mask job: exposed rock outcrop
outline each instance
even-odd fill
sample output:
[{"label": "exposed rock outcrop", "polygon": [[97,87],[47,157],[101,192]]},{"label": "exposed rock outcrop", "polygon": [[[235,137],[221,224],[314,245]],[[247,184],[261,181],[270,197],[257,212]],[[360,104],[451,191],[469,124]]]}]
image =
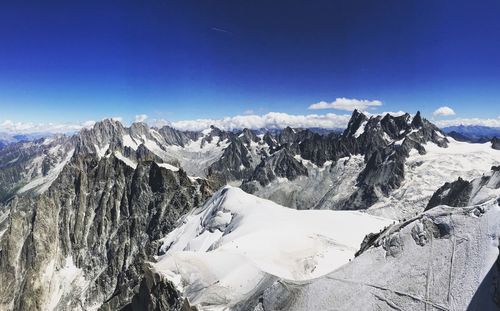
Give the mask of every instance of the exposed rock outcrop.
[{"label": "exposed rock outcrop", "polygon": [[492,148],[498,150],[500,150],[500,138],[495,137],[491,140],[492,146]]},{"label": "exposed rock outcrop", "polygon": [[174,171],[162,168],[153,162],[140,162],[135,170],[113,156],[100,158],[92,155],[76,155],[66,166],[49,190],[35,199],[27,197],[13,200],[10,204],[9,228],[2,240],[0,258],[0,307],[15,310],[43,310],[54,307],[64,310],[85,309],[93,305],[100,305],[103,310],[115,310],[129,303],[140,283],[144,270],[144,261],[152,260],[159,246],[154,242],[173,229],[178,218],[190,209],[203,203],[212,190],[204,180],[193,181],[182,170]]}]

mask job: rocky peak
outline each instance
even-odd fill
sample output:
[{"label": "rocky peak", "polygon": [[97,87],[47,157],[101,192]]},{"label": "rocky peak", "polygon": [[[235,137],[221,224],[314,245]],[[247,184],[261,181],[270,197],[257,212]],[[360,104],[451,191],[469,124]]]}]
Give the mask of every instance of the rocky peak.
[{"label": "rocky peak", "polygon": [[425,210],[428,210],[440,205],[446,205],[454,207],[460,207],[483,204],[488,200],[493,199],[500,200],[498,189],[500,189],[500,166],[492,166],[490,172],[485,174],[482,176],[471,181],[466,181],[459,177],[456,181],[446,183],[435,192],[431,198]]},{"label": "rocky peak", "polygon": [[121,135],[125,132],[125,128],[120,121],[111,119],[105,119],[95,123],[92,129],[88,130],[83,130],[90,132],[102,140],[108,138],[116,136]]},{"label": "rocky peak", "polygon": [[131,136],[134,137],[148,136],[150,135],[150,131],[149,127],[146,123],[140,122],[135,122],[130,126],[129,131]]},{"label": "rocky peak", "polygon": [[292,129],[292,128],[288,126],[280,132],[277,138],[278,141],[280,145],[287,144],[291,144],[295,141],[296,137],[296,130]]},{"label": "rocky peak", "polygon": [[381,126],[386,134],[393,139],[397,139],[402,136],[408,131],[409,127],[408,122],[411,116],[407,113],[401,116],[394,116],[387,114],[382,118],[381,122]]},{"label": "rocky peak", "polygon": [[210,128],[201,132],[205,135],[204,136],[201,143],[202,147],[207,143],[212,143],[215,137],[216,138],[218,139],[213,143],[218,143],[227,139],[230,139],[234,134],[230,132],[224,131],[220,129],[213,125],[211,125]]},{"label": "rocky peak", "polygon": [[274,153],[270,156],[262,161],[256,168],[250,181],[244,184],[242,187],[245,191],[252,192],[256,189],[256,183],[258,182],[261,186],[265,186],[274,180],[280,177],[292,180],[300,176],[307,176],[308,174],[307,168],[299,161],[298,161],[288,149],[283,148]]},{"label": "rocky peak", "polygon": [[183,147],[191,140],[197,140],[202,134],[198,132],[183,132],[169,126],[165,126],[158,130],[158,131],[168,145],[177,145]]},{"label": "rocky peak", "polygon": [[417,111],[417,112],[413,119],[411,123],[411,126],[416,129],[421,127],[425,125],[424,124],[421,116],[420,111]]},{"label": "rocky peak", "polygon": [[466,206],[469,200],[470,196],[471,187],[471,183],[459,177],[456,181],[452,182],[447,182],[435,192],[426,206],[425,210],[428,210],[439,205],[458,206]]},{"label": "rocky peak", "polygon": [[347,126],[346,130],[344,131],[343,136],[353,136],[360,127],[362,123],[368,120],[367,116],[355,109],[352,114]]},{"label": "rocky peak", "polygon": [[77,136],[78,138],[76,153],[96,153],[100,149],[106,146],[121,144],[122,137],[126,133],[126,129],[124,127],[119,121],[110,119],[105,119],[94,124],[94,126],[90,129],[82,129]]},{"label": "rocky peak", "polygon": [[243,142],[245,144],[248,146],[249,146],[251,142],[258,142],[259,140],[259,139],[250,129],[246,128],[244,128],[240,134],[238,136]]}]

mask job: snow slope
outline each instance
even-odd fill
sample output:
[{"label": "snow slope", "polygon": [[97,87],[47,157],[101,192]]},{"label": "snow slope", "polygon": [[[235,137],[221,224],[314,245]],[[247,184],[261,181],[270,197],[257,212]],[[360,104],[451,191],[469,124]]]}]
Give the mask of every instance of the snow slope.
[{"label": "snow slope", "polygon": [[466,180],[470,180],[481,176],[493,166],[500,164],[500,150],[493,149],[490,142],[483,144],[475,144],[457,141],[448,136],[449,144],[447,148],[442,148],[432,143],[425,144],[426,154],[420,155],[415,149],[411,151],[410,156],[405,163],[405,179],[401,187],[392,192],[388,198],[381,196],[380,200],[367,211],[371,214],[392,219],[407,219],[423,211],[433,193],[446,182],[450,182],[460,177]]},{"label": "snow slope", "polygon": [[227,186],[217,193],[202,207],[185,216],[180,226],[163,239],[162,254],[153,268],[168,278],[190,299],[192,304],[201,306],[203,310],[214,310],[234,305],[246,299],[267,280],[270,275],[292,280],[306,280],[321,276],[334,270],[351,260],[368,232],[378,232],[393,221],[358,212],[321,210],[298,210],[290,209],[246,193],[240,189]]},{"label": "snow slope", "polygon": [[297,282],[283,281],[275,283],[264,292],[262,306],[264,310],[275,310],[279,307],[283,310],[467,310],[497,310],[494,300],[494,275],[497,275],[498,239],[500,232],[500,208],[493,200],[479,207],[453,208],[443,206],[437,207],[410,221],[395,227],[389,231],[378,247],[371,248],[349,263],[336,271],[311,282]]}]

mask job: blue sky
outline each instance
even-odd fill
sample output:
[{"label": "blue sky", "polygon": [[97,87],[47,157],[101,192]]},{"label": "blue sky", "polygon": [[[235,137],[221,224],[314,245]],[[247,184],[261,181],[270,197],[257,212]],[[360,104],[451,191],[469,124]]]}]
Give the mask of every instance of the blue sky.
[{"label": "blue sky", "polygon": [[309,110],[309,106],[320,101],[331,102],[338,98],[381,101],[382,105],[372,109],[371,112],[421,110],[428,118],[440,106],[450,106],[457,114],[446,118],[498,118],[500,114],[500,1],[493,1],[301,1],[152,1],[43,1],[1,1],[0,7],[0,121],[29,122],[79,122],[117,116],[131,122],[137,114],[146,114],[150,119],[185,120],[240,115],[250,112],[261,115],[270,112],[297,114],[351,113],[339,109]]}]

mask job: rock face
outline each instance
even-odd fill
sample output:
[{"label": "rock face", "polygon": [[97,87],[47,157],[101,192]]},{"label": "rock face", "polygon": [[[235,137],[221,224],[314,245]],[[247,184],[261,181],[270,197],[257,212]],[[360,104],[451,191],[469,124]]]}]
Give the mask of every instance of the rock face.
[{"label": "rock face", "polygon": [[57,175],[74,151],[76,141],[74,138],[63,136],[55,136],[55,137],[36,140],[34,141],[27,141],[11,144],[0,150],[0,204],[8,200],[18,192],[37,192],[45,182],[53,181]]},{"label": "rock face", "polygon": [[0,309],[23,310],[44,310],[54,308],[65,310],[85,309],[96,305],[105,310],[116,310],[129,303],[140,283],[144,269],[144,261],[153,259],[158,247],[155,241],[173,229],[178,218],[187,211],[203,202],[212,191],[204,180],[192,181],[182,170],[174,171],[162,168],[153,162],[140,162],[135,170],[112,155],[108,158],[77,154],[66,166],[50,189],[35,199],[27,197],[12,200],[10,204],[9,228],[2,238],[0,261]]},{"label": "rock face", "polygon": [[434,207],[439,205],[458,206],[466,206],[469,200],[472,189],[471,183],[460,178],[452,183],[447,183],[437,190],[432,197],[427,206],[425,210],[428,210]]},{"label": "rock face", "polygon": [[251,178],[253,182],[247,182],[241,187],[251,193],[253,189],[256,189],[255,182],[259,182],[260,186],[265,186],[278,178],[285,178],[289,180],[293,180],[299,176],[307,176],[308,172],[306,167],[302,163],[295,159],[291,153],[285,148],[275,152],[269,157],[262,161],[256,168]]},{"label": "rock face", "polygon": [[197,308],[190,306],[189,301],[181,295],[172,283],[165,278],[160,274],[152,272],[150,269],[147,269],[141,282],[138,293],[133,297],[132,302],[121,309],[123,311],[153,311],[157,310],[168,311],[197,311]]},{"label": "rock face", "polygon": [[496,137],[495,137],[491,140],[492,144],[492,148],[498,150],[500,150],[500,139]]}]

